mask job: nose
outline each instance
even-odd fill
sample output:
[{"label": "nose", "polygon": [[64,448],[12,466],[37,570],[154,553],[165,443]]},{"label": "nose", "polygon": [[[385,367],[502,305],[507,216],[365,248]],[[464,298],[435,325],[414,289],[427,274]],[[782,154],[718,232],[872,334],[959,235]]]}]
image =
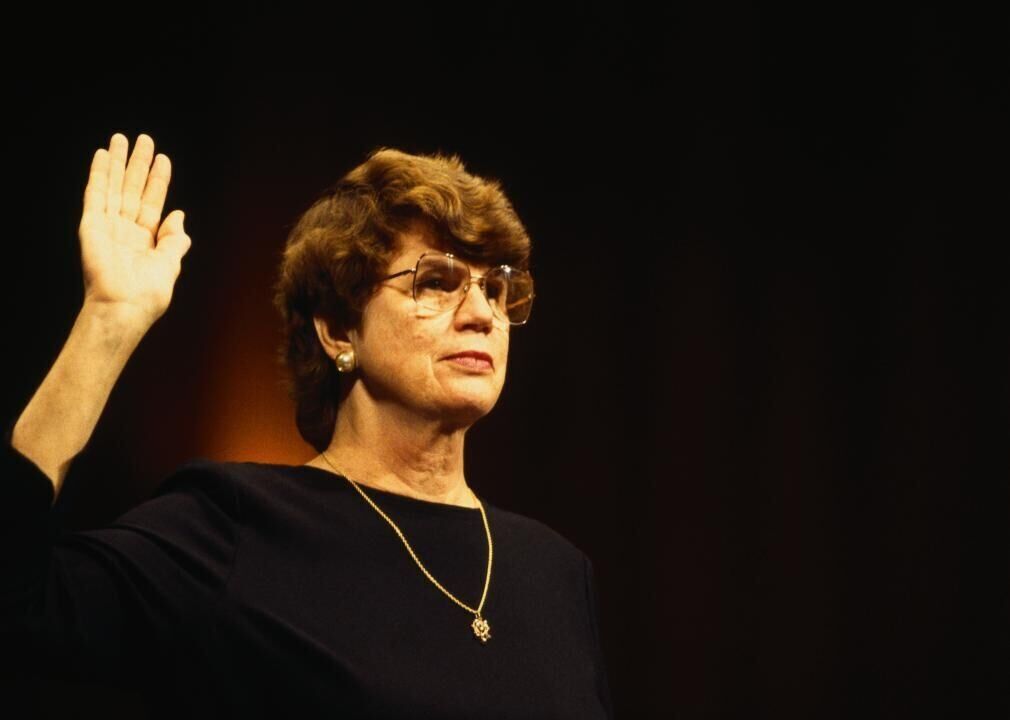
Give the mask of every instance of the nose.
[{"label": "nose", "polygon": [[456,313],[456,321],[458,325],[465,326],[472,325],[490,329],[493,324],[494,314],[483,289],[483,278],[473,278],[464,293],[463,299]]}]

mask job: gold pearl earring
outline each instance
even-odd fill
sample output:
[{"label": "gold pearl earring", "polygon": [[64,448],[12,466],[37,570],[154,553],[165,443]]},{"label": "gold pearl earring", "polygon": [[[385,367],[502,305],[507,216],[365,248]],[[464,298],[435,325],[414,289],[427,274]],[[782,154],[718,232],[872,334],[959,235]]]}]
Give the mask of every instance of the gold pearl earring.
[{"label": "gold pearl earring", "polygon": [[335,359],[336,367],[338,371],[343,373],[350,372],[356,368],[356,357],[353,350],[347,350],[338,354]]}]

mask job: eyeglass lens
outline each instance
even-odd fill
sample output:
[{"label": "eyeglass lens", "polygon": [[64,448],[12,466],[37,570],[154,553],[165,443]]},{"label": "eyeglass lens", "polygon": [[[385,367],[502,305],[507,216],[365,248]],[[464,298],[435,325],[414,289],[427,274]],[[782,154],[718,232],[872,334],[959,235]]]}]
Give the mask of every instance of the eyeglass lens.
[{"label": "eyeglass lens", "polygon": [[[459,260],[443,255],[426,255],[420,259],[415,274],[414,289],[415,299],[420,306],[435,312],[445,311],[458,306],[463,301],[464,285],[470,276],[468,266]],[[485,295],[494,313],[514,324],[523,323],[528,319],[532,300],[532,278],[526,271],[499,266],[489,270],[484,279],[484,289]]]}]

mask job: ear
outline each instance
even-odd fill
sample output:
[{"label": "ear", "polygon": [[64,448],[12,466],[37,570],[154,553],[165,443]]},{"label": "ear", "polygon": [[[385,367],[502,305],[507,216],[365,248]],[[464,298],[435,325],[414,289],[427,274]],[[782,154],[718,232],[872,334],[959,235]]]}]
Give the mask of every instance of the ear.
[{"label": "ear", "polygon": [[324,317],[314,316],[313,320],[320,343],[329,357],[334,360],[338,354],[344,351],[353,349],[356,334],[354,330],[347,331],[334,331],[330,324]]}]

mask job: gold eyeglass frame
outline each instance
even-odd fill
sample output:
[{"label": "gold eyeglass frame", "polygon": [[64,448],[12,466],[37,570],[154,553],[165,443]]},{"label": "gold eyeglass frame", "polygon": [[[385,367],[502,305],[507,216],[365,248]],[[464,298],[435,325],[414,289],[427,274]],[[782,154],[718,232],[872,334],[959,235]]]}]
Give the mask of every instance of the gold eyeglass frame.
[{"label": "gold eyeglass frame", "polygon": [[[413,274],[412,286],[411,290],[413,299],[417,303],[416,285],[417,273],[420,263],[425,256],[432,255],[440,255],[459,262],[468,270],[468,278],[464,284],[460,302],[455,309],[459,308],[465,300],[472,283],[476,281],[487,302],[491,306],[491,300],[487,297],[486,282],[487,274],[475,276],[466,262],[452,254],[434,251],[427,251],[419,257],[414,267],[380,278],[379,282],[384,282],[388,280],[408,274]],[[517,302],[524,302],[530,305],[525,319],[520,322],[512,322],[508,316],[508,306],[505,310],[505,319],[510,325],[517,326],[525,325],[528,321],[531,314],[533,300],[535,296],[532,274],[527,271],[507,265],[501,265],[491,268],[488,273],[501,269],[506,273],[518,272],[525,273],[529,278],[531,291],[529,297]]]}]

